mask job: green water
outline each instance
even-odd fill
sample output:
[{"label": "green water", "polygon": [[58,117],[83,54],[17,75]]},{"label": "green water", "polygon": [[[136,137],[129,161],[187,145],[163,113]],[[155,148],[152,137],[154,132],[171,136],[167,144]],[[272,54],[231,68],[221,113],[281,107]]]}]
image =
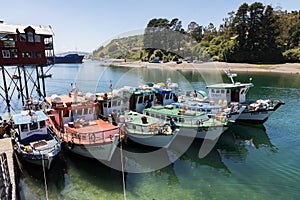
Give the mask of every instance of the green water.
[{"label": "green water", "polygon": [[[248,81],[251,76],[255,87],[250,90],[248,99],[282,99],[286,104],[279,108],[262,127],[235,125],[223,134],[214,148],[207,156],[201,159],[197,155],[202,143],[201,139],[194,141],[188,150],[177,160],[164,168],[145,173],[125,173],[125,181],[126,188],[124,194],[122,173],[109,168],[97,161],[80,157],[63,151],[58,159],[53,164],[52,168],[47,174],[47,188],[49,199],[126,199],[154,199],[186,199],[299,199],[300,161],[299,157],[300,147],[300,127],[299,122],[300,108],[300,75],[259,73],[247,73],[238,73],[237,80],[241,82]],[[180,71],[152,69],[139,69],[107,68],[96,62],[87,62],[81,65],[68,66],[64,65],[55,66],[51,71],[53,77],[47,80],[47,94],[65,94],[70,87],[70,82],[76,81],[83,91],[107,91],[111,79],[115,89],[124,85],[134,85],[145,82],[154,81],[164,82],[168,77],[185,89],[205,89],[206,84],[220,79],[229,82],[226,77],[219,74],[201,73],[195,69],[190,71]],[[43,177],[43,171],[33,166],[24,166],[24,171],[20,179],[21,193],[22,199],[46,199],[45,183]],[[123,147],[140,152],[147,150],[147,148],[128,143]],[[144,167],[148,166],[147,162],[138,164]]]}]

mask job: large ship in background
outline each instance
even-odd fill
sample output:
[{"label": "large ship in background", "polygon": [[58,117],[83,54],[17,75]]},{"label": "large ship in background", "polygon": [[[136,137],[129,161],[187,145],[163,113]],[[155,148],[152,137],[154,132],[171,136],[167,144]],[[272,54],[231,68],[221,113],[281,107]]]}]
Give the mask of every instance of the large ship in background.
[{"label": "large ship in background", "polygon": [[80,55],[76,53],[72,53],[68,54],[59,56],[55,56],[54,58],[54,62],[55,64],[64,63],[83,63],[83,61],[84,55]]}]

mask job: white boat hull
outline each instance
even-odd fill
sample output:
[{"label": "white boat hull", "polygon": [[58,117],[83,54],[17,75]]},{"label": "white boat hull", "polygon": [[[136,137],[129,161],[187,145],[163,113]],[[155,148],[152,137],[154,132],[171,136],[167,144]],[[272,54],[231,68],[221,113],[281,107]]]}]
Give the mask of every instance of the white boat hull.
[{"label": "white boat hull", "polygon": [[160,134],[152,135],[154,134],[134,134],[126,132],[127,136],[127,137],[134,142],[142,145],[156,147],[168,147],[169,145],[175,137],[175,134],[170,134],[166,135]]},{"label": "white boat hull", "polygon": [[106,161],[110,161],[117,147],[118,143],[119,142],[113,142],[109,143],[105,143],[89,145],[75,145],[77,144],[70,145],[70,143],[68,144],[66,144],[68,150],[76,154],[86,157],[94,159]]},{"label": "white boat hull", "polygon": [[269,110],[267,111],[262,111],[244,112],[240,115],[236,121],[244,122],[248,123],[257,124],[262,124],[267,121],[269,117],[274,111],[275,110]]},{"label": "white boat hull", "polygon": [[201,139],[215,140],[216,139],[220,137],[224,131],[228,129],[228,127],[226,126],[215,126],[211,127],[198,127],[200,128],[194,127],[180,127],[180,134],[181,136],[190,137]]},{"label": "white boat hull", "polygon": [[[18,155],[24,160],[29,163],[33,164],[38,165],[47,169],[50,169],[51,165],[51,164],[54,159],[60,152],[60,146],[59,146],[52,152],[51,153],[45,152],[44,154],[42,150],[41,153],[36,154],[32,153],[27,153],[20,149],[17,148],[20,146],[16,145],[15,144],[15,149]],[[44,156],[41,156],[42,155]]]}]

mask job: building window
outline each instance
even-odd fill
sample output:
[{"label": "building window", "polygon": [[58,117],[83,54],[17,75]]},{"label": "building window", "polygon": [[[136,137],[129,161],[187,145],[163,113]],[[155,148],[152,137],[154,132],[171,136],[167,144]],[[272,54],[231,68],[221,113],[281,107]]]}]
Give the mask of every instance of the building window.
[{"label": "building window", "polygon": [[42,56],[41,52],[35,52],[35,58],[41,58]]},{"label": "building window", "polygon": [[32,58],[32,52],[22,52],[22,57],[25,58]]},{"label": "building window", "polygon": [[40,43],[41,42],[41,38],[40,35],[35,35],[35,42]]},{"label": "building window", "polygon": [[34,42],[33,32],[32,34],[32,32],[28,32],[27,34],[28,38],[28,42]]},{"label": "building window", "polygon": [[11,54],[11,58],[18,58],[18,54],[17,49],[12,49],[10,50]]},{"label": "building window", "polygon": [[21,41],[25,42],[26,40],[26,35],[24,34],[20,34],[20,41]]},{"label": "building window", "polygon": [[2,57],[5,58],[10,58],[10,51],[8,50],[2,50]]}]

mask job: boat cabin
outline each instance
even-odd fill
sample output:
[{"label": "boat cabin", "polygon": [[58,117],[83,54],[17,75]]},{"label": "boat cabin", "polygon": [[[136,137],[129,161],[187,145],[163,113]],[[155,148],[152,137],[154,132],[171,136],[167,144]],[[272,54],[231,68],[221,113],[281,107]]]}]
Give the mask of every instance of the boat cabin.
[{"label": "boat cabin", "polygon": [[74,96],[73,98],[72,94],[69,96],[63,96],[53,95],[50,97],[45,97],[46,101],[50,103],[52,108],[52,112],[50,116],[51,119],[59,123],[58,126],[62,127],[66,124],[68,124],[73,123],[73,127],[74,126],[74,122],[81,120],[88,121],[97,119],[98,107],[98,103],[93,100],[89,99],[86,97],[82,97],[80,96],[76,97],[77,101],[74,101]]},{"label": "boat cabin", "polygon": [[229,103],[234,102],[242,103],[246,102],[246,97],[247,93],[252,86],[253,88],[253,83],[246,83],[242,84],[237,82],[238,83],[231,84],[227,83],[217,84],[207,86],[208,92],[208,97],[211,101],[215,102],[219,102],[221,101],[225,102]]},{"label": "boat cabin", "polygon": [[155,92],[149,87],[146,87],[142,88],[136,88],[132,93],[129,100],[129,109],[133,111],[135,111],[139,113],[142,113],[145,108],[147,108],[151,107],[155,105],[156,99]]},{"label": "boat cabin", "polygon": [[23,111],[19,114],[13,115],[13,119],[15,127],[17,131],[17,135],[18,139],[21,143],[25,145],[38,140],[41,140],[49,138],[49,136],[46,124],[46,120],[48,120],[48,118],[46,114],[42,111],[34,111],[36,112],[30,111]]},{"label": "boat cabin", "polygon": [[109,115],[114,111],[119,113],[120,112],[122,111],[123,104],[123,100],[120,96],[114,97],[110,94],[112,93],[97,93],[96,96],[97,101],[99,104],[99,110],[98,114],[100,118],[104,120],[108,120]]}]

